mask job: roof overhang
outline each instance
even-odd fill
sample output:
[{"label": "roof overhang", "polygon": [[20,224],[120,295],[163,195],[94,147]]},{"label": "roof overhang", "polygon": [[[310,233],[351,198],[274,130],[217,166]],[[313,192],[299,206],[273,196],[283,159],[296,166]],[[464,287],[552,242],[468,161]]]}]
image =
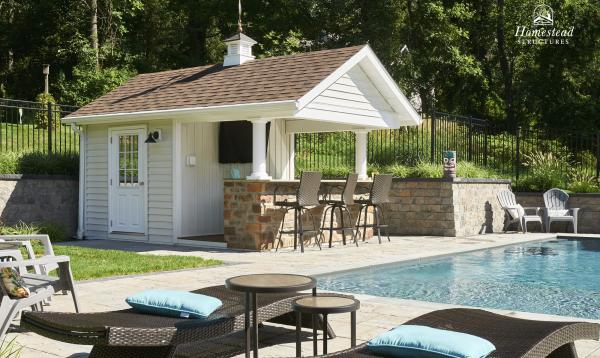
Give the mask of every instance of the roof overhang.
[{"label": "roof overhang", "polygon": [[[333,131],[356,129],[390,129],[421,124],[422,120],[377,57],[371,48],[367,45],[359,51],[307,93],[297,100],[292,100],[200,107],[154,110],[125,113],[115,113],[72,117],[67,115],[63,122],[81,125],[108,123],[119,123],[137,121],[146,121],[162,119],[173,119],[184,122],[189,121],[215,122],[243,120],[284,118],[290,120],[290,132],[323,131],[329,128]],[[327,111],[307,107],[307,105],[344,75],[358,65],[376,89],[378,96],[388,103],[391,110],[379,111],[378,118],[367,118],[351,111],[345,112]]]},{"label": "roof overhang", "polygon": [[145,121],[161,119],[176,119],[182,121],[202,121],[211,122],[224,121],[247,120],[262,118],[281,118],[290,117],[297,110],[296,101],[290,100],[289,101],[267,102],[205,107],[197,107],[178,109],[170,109],[136,112],[131,112],[72,117],[66,117],[62,122],[69,123],[74,123],[80,125],[129,121]]}]

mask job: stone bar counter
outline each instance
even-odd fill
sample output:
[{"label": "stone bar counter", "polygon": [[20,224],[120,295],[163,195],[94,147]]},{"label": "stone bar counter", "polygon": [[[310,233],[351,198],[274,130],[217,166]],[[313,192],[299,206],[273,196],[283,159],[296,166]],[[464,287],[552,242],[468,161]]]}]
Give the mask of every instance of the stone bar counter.
[{"label": "stone bar counter", "polygon": [[[390,235],[409,235],[462,237],[489,232],[498,232],[502,230],[505,222],[505,215],[496,198],[496,194],[501,190],[510,188],[510,180],[453,178],[455,179],[394,179],[390,194],[391,202],[384,206],[385,221],[389,225]],[[277,200],[296,200],[294,195],[299,185],[299,181],[274,181],[224,180],[224,238],[230,248],[257,250],[269,250],[274,248],[277,243],[277,236],[282,223],[284,210],[274,205],[273,194],[277,187]],[[332,192],[338,198],[344,184],[344,180],[322,180],[321,192]],[[354,198],[367,197],[371,182],[358,182]],[[322,226],[322,214],[324,206],[309,210],[314,218],[318,220],[317,226]],[[284,223],[284,231],[293,228],[293,212],[289,212]],[[293,246],[293,234],[284,234],[282,238],[284,247]],[[302,216],[305,227],[312,228],[311,216],[306,214]],[[355,222],[358,217],[358,208],[355,204],[349,208]],[[341,231],[333,234],[332,240],[337,246],[342,238]],[[314,238],[307,234],[304,239],[307,247],[314,244]],[[329,245],[329,232],[324,231],[323,249]],[[353,244],[349,231],[347,235],[347,244]],[[368,229],[366,238],[372,237],[372,230]],[[334,226],[337,226],[337,210],[334,219]],[[367,217],[372,223],[372,211]],[[330,225],[328,215],[326,225]]]},{"label": "stone bar counter", "polygon": [[[299,181],[284,181],[274,180],[270,181],[236,180],[224,180],[224,237],[229,248],[257,250],[269,250],[275,248],[278,242],[277,238],[282,222],[285,210],[275,205],[273,193],[277,190],[277,201],[295,201],[295,193],[299,186]],[[333,198],[338,198],[343,188],[344,180],[323,180],[320,189],[321,194],[331,192]],[[367,197],[371,185],[371,181],[358,183],[355,198]],[[317,227],[321,227],[324,206],[309,209],[311,215],[317,221]],[[284,232],[293,229],[294,221],[294,214],[291,210],[285,217]],[[282,234],[283,247],[293,246],[293,234]],[[310,214],[303,214],[303,226],[312,230],[313,224]],[[315,243],[315,235],[304,234],[306,248]],[[353,205],[349,208],[355,222],[359,211],[357,205]],[[332,241],[341,241],[342,237],[341,232],[333,232]],[[325,231],[323,246],[328,246],[329,238],[329,232]],[[354,245],[349,230],[346,234],[347,244]],[[337,209],[334,218],[334,228],[338,225],[336,220],[338,215]],[[371,237],[372,229],[367,229],[367,238]],[[325,225],[329,227],[329,213]],[[373,219],[370,212],[368,216],[370,223]]]}]

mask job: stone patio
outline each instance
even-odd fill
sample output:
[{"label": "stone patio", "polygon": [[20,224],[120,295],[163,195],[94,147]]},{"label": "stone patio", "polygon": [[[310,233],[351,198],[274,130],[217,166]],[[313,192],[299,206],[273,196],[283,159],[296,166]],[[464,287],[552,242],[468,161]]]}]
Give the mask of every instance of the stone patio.
[{"label": "stone patio", "polygon": [[[83,241],[74,243],[81,246],[127,250],[153,255],[175,254],[180,255],[193,255],[224,260],[224,265],[212,268],[159,273],[82,282],[77,285],[83,311],[89,312],[118,309],[127,307],[124,300],[127,296],[139,291],[152,288],[166,288],[190,290],[205,286],[223,284],[226,278],[250,272],[255,273],[281,272],[313,275],[328,272],[455,253],[531,241],[553,238],[554,234],[490,234],[465,238],[433,237],[392,237],[392,242],[378,245],[374,239],[358,247],[339,245],[331,249],[318,250],[310,247],[305,254],[290,251],[276,252],[252,252],[204,249],[109,241]],[[359,343],[423,313],[451,306],[442,304],[360,295],[356,295],[361,301],[361,308],[358,312],[358,335]],[[29,332],[18,332],[18,325],[14,332],[9,334],[8,340],[17,335],[17,341],[24,346],[23,357],[39,358],[52,357],[85,357],[92,347],[67,344],[51,340]],[[261,357],[293,357],[295,353],[294,330],[290,327],[268,325],[261,329]],[[330,352],[349,347],[349,315],[331,315],[329,321],[339,337],[329,342]],[[576,344],[580,357],[600,357],[600,343],[595,341],[581,341]],[[73,311],[71,296],[57,295],[46,310],[59,311]],[[228,356],[238,356],[243,343],[241,335],[235,335],[217,344],[227,345]],[[546,315],[494,310],[501,313],[525,318],[565,320],[573,319]],[[312,346],[306,330],[306,339],[302,350],[305,355],[312,355]]]}]

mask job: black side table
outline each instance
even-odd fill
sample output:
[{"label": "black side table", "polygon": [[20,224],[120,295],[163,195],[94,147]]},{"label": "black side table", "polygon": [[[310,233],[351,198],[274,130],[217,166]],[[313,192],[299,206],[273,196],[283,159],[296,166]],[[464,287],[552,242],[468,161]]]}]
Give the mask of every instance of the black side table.
[{"label": "black side table", "polygon": [[296,313],[296,320],[297,324],[296,331],[296,357],[301,357],[301,331],[302,313],[311,314],[313,318],[313,354],[318,356],[317,343],[317,331],[315,323],[316,315],[323,315],[323,354],[327,354],[327,318],[328,314],[346,313],[351,312],[351,347],[356,347],[356,312],[360,306],[360,301],[350,297],[328,296],[308,296],[296,300],[293,305],[293,308]]},{"label": "black side table", "polygon": [[[250,350],[253,350],[253,357],[258,358],[258,323],[257,294],[280,293],[286,293],[302,291],[311,289],[314,297],[316,294],[316,280],[310,276],[306,276],[290,274],[251,274],[247,275],[238,276],[227,279],[225,284],[227,288],[237,291],[245,292],[245,357],[250,358]],[[252,343],[252,335],[254,339]],[[252,321],[252,328],[250,323]]]}]

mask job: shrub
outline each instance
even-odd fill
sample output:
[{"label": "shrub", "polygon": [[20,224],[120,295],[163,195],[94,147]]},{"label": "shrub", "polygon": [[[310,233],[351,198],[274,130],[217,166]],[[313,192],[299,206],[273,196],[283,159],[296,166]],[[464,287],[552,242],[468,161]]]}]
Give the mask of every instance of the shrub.
[{"label": "shrub", "polygon": [[556,187],[564,187],[567,181],[566,168],[570,167],[566,159],[557,157],[549,152],[543,152],[537,151],[524,155],[524,161],[523,165],[527,170],[523,178],[519,180],[518,188],[530,191],[542,191]]},{"label": "shrub", "polygon": [[502,177],[497,173],[491,169],[479,166],[470,162],[463,161],[459,161],[457,165],[457,176],[465,178],[497,178]]},{"label": "shrub", "polygon": [[19,172],[18,168],[19,158],[21,154],[14,152],[4,152],[0,154],[0,174],[16,174]]},{"label": "shrub", "polygon": [[412,167],[409,167],[407,178],[442,178],[443,174],[442,164],[436,164],[421,162],[416,165]]},{"label": "shrub", "polygon": [[404,178],[408,177],[410,170],[410,168],[404,165],[396,164],[392,165],[390,165],[383,168],[382,172],[386,173],[390,173],[394,175],[394,177]]},{"label": "shrub", "polygon": [[567,186],[567,189],[573,192],[585,193],[600,192],[600,181],[592,175],[586,172],[573,169],[569,175],[569,182]]},{"label": "shrub", "polygon": [[[56,102],[52,95],[48,93],[41,93],[36,96],[36,102],[40,103],[42,110],[35,113],[34,118],[34,123],[37,128],[44,129],[48,129],[48,114],[47,109],[48,103],[56,104]],[[57,111],[53,111],[52,114],[53,124],[53,128],[57,128],[60,124],[60,116]]]},{"label": "shrub", "polygon": [[0,153],[0,174],[31,174],[60,175],[77,176],[79,169],[79,159],[77,154],[68,153],[66,154],[49,154],[34,152],[23,152],[19,153],[11,152]]},{"label": "shrub", "polygon": [[26,223],[22,221],[14,225],[8,225],[0,224],[0,235],[16,235],[47,234],[52,242],[60,242],[69,241],[64,228],[60,225],[52,223],[37,224],[33,223]]}]

